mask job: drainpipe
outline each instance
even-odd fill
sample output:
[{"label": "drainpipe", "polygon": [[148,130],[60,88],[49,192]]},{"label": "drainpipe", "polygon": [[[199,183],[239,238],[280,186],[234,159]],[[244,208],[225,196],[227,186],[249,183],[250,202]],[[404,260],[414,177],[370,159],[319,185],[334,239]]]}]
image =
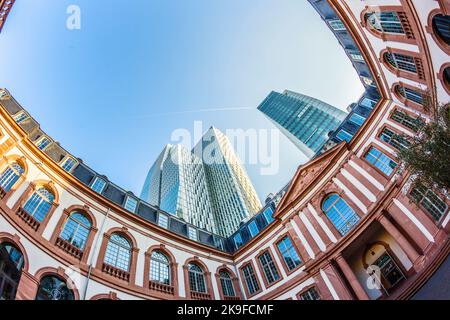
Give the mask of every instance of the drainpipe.
[{"label": "drainpipe", "polygon": [[94,256],[97,256],[97,249],[100,241],[101,241],[104,228],[106,221],[109,216],[110,210],[110,208],[108,208],[107,212],[102,222],[102,224],[99,231],[97,240],[94,247],[93,253],[90,258],[87,278],[82,300],[86,300],[87,290],[88,292],[88,287],[93,267],[92,262]]}]

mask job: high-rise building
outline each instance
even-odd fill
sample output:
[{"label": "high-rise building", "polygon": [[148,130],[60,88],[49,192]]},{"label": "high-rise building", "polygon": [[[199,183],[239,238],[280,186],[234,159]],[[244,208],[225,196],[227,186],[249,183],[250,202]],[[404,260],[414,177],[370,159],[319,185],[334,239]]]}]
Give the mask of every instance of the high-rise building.
[{"label": "high-rise building", "polygon": [[192,224],[225,237],[231,235],[238,229],[241,222],[257,213],[262,208],[261,203],[250,179],[236,154],[228,138],[217,128],[211,127],[203,136],[191,152],[181,145],[167,145],[157,159],[149,171],[142,190],[141,198],[169,213],[174,214]]},{"label": "high-rise building", "polygon": [[238,229],[239,225],[243,220],[256,214],[261,208],[261,203],[250,179],[247,173],[235,152],[228,138],[217,128],[211,127],[194,148],[194,153],[203,160],[209,192],[219,235],[225,236],[229,236]]},{"label": "high-rise building", "polygon": [[149,171],[141,194],[141,198],[167,212],[175,215],[194,225],[212,232],[217,233],[213,212],[211,208],[209,195],[205,178],[205,173],[201,159],[196,156],[182,145],[167,145],[161,153]]},{"label": "high-rise building", "polygon": [[274,123],[276,127],[292,141],[308,158],[312,158],[321,148],[328,139],[329,132],[335,130],[345,118],[347,114],[339,109],[317,99],[298,93],[286,90],[282,94],[275,92],[271,92],[258,108],[262,112]]}]

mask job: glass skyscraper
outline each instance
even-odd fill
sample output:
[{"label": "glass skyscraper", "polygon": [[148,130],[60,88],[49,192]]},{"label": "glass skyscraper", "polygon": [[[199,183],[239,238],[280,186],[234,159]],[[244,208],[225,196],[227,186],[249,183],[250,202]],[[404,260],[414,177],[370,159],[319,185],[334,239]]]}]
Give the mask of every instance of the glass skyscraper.
[{"label": "glass skyscraper", "polygon": [[180,145],[167,145],[151,168],[145,181],[141,196],[143,199],[167,212],[175,215],[194,225],[212,232],[217,233],[213,212],[211,208],[209,194],[207,187],[204,168],[200,158],[196,157],[192,152]]},{"label": "glass skyscraper", "polygon": [[283,93],[271,92],[258,108],[262,112],[277,126],[308,158],[312,158],[321,148],[328,139],[328,135],[330,131],[334,131],[346,117],[347,113],[320,100],[298,93],[286,90]]},{"label": "glass skyscraper", "polygon": [[216,221],[217,230],[221,236],[228,237],[236,231],[243,220],[256,214],[262,207],[260,200],[248,175],[236,154],[228,138],[217,128],[211,127],[203,136],[194,149],[194,153],[203,160],[211,203]]},{"label": "glass skyscraper", "polygon": [[178,145],[167,145],[149,171],[141,195],[144,200],[197,226],[222,236],[227,237],[235,232],[242,221],[256,214],[262,207],[256,192],[248,175],[234,151],[229,139],[217,128],[211,127],[203,136],[192,151]]}]

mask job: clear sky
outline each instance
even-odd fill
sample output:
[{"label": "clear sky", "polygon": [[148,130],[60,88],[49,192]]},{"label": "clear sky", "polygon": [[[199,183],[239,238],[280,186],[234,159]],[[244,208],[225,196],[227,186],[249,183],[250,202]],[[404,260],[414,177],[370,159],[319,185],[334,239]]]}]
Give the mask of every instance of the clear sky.
[{"label": "clear sky", "polygon": [[[193,131],[194,121],[201,120],[206,131],[212,124],[223,131],[227,129],[274,129],[273,124],[255,109],[270,92],[288,89],[312,96],[343,109],[359,98],[363,91],[357,75],[336,38],[306,0],[43,0],[22,0],[16,2],[0,37],[0,87],[6,87],[40,124],[42,129],[69,151],[94,169],[122,187],[139,195],[148,169],[166,144],[170,142],[172,132],[182,127]],[[285,185],[306,158],[282,135],[280,149],[280,170],[274,175],[260,175],[260,165],[245,165],[262,201],[269,192],[275,192]],[[81,8],[81,30],[66,29],[67,7],[73,3]]]}]

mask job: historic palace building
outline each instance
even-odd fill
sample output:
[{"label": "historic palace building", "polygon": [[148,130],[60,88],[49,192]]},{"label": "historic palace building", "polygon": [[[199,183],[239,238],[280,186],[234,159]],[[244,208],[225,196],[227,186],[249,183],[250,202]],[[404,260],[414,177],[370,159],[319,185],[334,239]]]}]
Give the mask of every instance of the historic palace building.
[{"label": "historic palace building", "polygon": [[[403,135],[414,135],[419,121],[428,121],[437,102],[449,103],[450,83],[450,0],[309,0],[346,51],[366,89],[365,95],[349,109],[349,115],[327,144],[311,161],[299,167],[289,186],[273,199],[282,197],[275,210],[274,200],[269,199],[263,209],[230,237],[224,238],[197,228],[156,208],[116,185],[71,154],[42,130],[37,122],[6,89],[0,91],[0,299],[290,299],[294,300],[331,299],[401,299],[449,297],[449,283],[440,280],[449,277],[450,228],[449,195],[433,190],[412,186],[409,173],[400,170],[396,152],[409,146]],[[0,8],[1,27],[13,1],[2,0]],[[11,20],[2,31],[14,27]]]}]

